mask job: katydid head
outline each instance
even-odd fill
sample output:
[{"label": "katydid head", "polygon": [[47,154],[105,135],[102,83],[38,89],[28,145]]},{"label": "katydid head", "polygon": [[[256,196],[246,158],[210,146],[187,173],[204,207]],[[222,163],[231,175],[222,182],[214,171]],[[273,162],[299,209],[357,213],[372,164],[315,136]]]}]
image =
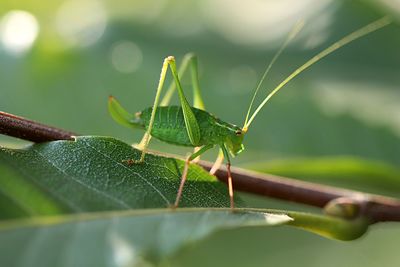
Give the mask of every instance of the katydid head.
[{"label": "katydid head", "polygon": [[245,134],[241,128],[236,126],[234,129],[230,130],[229,135],[226,136],[225,145],[229,151],[232,155],[233,156],[235,156],[242,152],[244,149],[243,141],[244,135]]}]

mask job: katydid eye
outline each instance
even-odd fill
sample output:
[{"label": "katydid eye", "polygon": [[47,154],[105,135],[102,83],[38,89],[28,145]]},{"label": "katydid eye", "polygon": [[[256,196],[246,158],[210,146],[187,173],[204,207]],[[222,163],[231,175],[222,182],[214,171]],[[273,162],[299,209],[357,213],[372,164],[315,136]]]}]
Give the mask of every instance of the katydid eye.
[{"label": "katydid eye", "polygon": [[236,132],[235,130],[235,134],[238,136],[242,134],[242,131],[241,130],[237,130]]}]

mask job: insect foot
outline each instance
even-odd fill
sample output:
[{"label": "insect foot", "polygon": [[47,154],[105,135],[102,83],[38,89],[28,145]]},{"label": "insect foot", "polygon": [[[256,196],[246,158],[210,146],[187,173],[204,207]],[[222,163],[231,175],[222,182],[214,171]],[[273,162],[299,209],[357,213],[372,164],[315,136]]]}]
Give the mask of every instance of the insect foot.
[{"label": "insect foot", "polygon": [[126,160],[122,160],[122,162],[129,166],[133,165],[134,164],[140,164],[144,162],[143,160],[136,160],[132,159],[128,159]]}]

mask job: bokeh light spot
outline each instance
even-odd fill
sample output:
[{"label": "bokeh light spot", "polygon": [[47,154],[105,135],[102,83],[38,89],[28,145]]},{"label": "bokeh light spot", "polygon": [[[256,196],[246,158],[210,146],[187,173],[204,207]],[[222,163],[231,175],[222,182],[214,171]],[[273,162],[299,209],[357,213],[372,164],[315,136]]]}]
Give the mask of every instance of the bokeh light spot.
[{"label": "bokeh light spot", "polygon": [[104,6],[100,1],[94,0],[87,0],[83,1],[77,0],[71,0],[65,2],[59,9],[56,16],[56,27],[58,32],[64,39],[68,45],[82,47],[88,46],[93,44],[101,38],[105,31],[108,17]]},{"label": "bokeh light spot", "polygon": [[19,10],[12,10],[7,13],[2,19],[0,23],[0,40],[6,51],[15,54],[20,54],[28,50],[34,43],[36,39],[39,32],[39,26],[38,22],[34,16],[30,13],[25,11]]},{"label": "bokeh light spot", "polygon": [[[270,1],[250,0],[246,1],[238,0],[207,0],[203,1],[199,1],[200,10],[205,17],[205,22],[211,30],[218,32],[228,40],[239,45],[244,45],[265,47],[269,44],[273,45],[273,43],[285,37],[298,20],[305,20],[308,26],[313,24],[314,31],[319,32],[326,30],[326,24],[319,24],[314,21],[316,17],[329,17],[332,16],[337,4],[331,0],[308,0],[298,1],[288,0]],[[329,18],[325,19],[330,22]]]},{"label": "bokeh light spot", "polygon": [[111,49],[111,62],[114,68],[118,71],[124,73],[131,73],[136,71],[141,65],[143,58],[142,52],[140,48],[134,43],[130,41],[120,41],[113,45]]}]

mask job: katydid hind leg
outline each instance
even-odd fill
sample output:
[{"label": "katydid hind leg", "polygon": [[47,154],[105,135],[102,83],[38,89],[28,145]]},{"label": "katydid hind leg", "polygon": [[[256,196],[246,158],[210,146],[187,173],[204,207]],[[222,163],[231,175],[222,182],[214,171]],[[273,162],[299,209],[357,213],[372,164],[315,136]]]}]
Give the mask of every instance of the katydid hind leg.
[{"label": "katydid hind leg", "polygon": [[[198,65],[197,57],[195,54],[191,53],[186,56],[189,56],[189,60],[191,71],[191,79],[193,90],[193,107],[197,108],[198,109],[205,110],[205,106],[203,101],[199,84]],[[195,147],[194,149],[194,153],[198,151],[201,147]],[[193,160],[193,162],[197,162],[200,160],[200,156]]]},{"label": "katydid hind leg", "polygon": [[205,110],[205,107],[203,99],[201,93],[201,91],[199,83],[198,64],[197,56],[193,54],[190,61],[191,69],[191,77],[193,89],[193,106],[198,109]]},{"label": "katydid hind leg", "polygon": [[[180,65],[178,69],[178,76],[182,78],[186,72],[187,69],[192,60],[195,55],[192,53],[188,53],[186,54],[185,54]],[[160,106],[165,106],[169,105],[172,97],[174,93],[176,88],[176,84],[175,81],[171,81],[171,82],[168,88],[160,103]]]},{"label": "katydid hind leg", "polygon": [[[170,102],[174,92],[175,92],[176,86],[176,85],[175,81],[171,81],[170,85],[169,85],[165,94],[161,100],[159,106],[167,106]],[[178,72],[179,77],[182,77],[185,73],[190,62],[194,55],[195,54],[189,53],[184,56],[184,57],[179,67]],[[138,144],[134,144],[133,147],[142,151],[145,146],[146,140],[148,143],[151,139],[151,135],[146,132],[143,136],[141,140]]]},{"label": "katydid hind leg", "polygon": [[226,145],[221,145],[221,148],[225,157],[227,162],[226,165],[228,177],[227,176],[228,189],[230,201],[230,206],[231,210],[234,210],[234,195],[233,186],[233,182],[230,169],[231,165],[230,158],[227,150],[225,146]]},{"label": "katydid hind leg", "polygon": [[[191,161],[194,163],[198,163],[200,159],[200,156],[199,156]],[[194,153],[198,152],[201,148],[202,147],[194,147],[193,152]]]},{"label": "katydid hind leg", "polygon": [[186,181],[187,177],[188,170],[190,162],[190,156],[188,156],[185,161],[184,169],[183,170],[181,179],[180,184],[176,197],[173,207],[174,209],[178,207],[182,194],[184,185]]},{"label": "katydid hind leg", "polygon": [[198,157],[205,152],[215,146],[213,145],[208,145],[201,147],[199,150],[193,153],[186,158],[185,165],[183,170],[180,184],[176,198],[173,208],[177,208],[179,204],[183,191],[184,185],[187,179],[188,169],[191,161]]},{"label": "katydid hind leg", "polygon": [[149,125],[145,134],[142,140],[139,145],[140,148],[142,148],[142,153],[140,159],[135,162],[139,163],[143,162],[146,152],[147,147],[149,143],[151,137],[151,133],[157,108],[158,106],[161,93],[165,79],[167,71],[169,64],[177,88],[178,88],[179,97],[182,108],[184,114],[185,124],[188,134],[192,144],[195,145],[199,142],[200,138],[200,130],[197,121],[191,108],[184,94],[178,75],[176,68],[175,61],[174,57],[170,56],[166,58],[165,57],[161,71],[159,83],[157,88],[156,95],[153,106],[150,120]]},{"label": "katydid hind leg", "polygon": [[[190,63],[191,71],[191,80],[193,88],[193,95],[194,99],[193,104],[194,107],[200,109],[205,110],[204,102],[202,98],[199,84],[198,65],[197,56],[193,53],[189,53],[184,55],[183,59],[178,69],[178,76],[182,78],[186,71]],[[167,106],[170,102],[174,92],[176,88],[176,82],[172,81],[160,103],[160,106]]]},{"label": "katydid hind leg", "polygon": [[168,57],[168,62],[178,90],[180,104],[181,104],[186,130],[191,143],[194,146],[198,146],[201,137],[200,130],[197,120],[184,94],[179,77],[177,71],[174,57]]},{"label": "katydid hind leg", "polygon": [[142,149],[141,158],[137,161],[134,162],[136,163],[142,163],[144,160],[147,148],[151,137],[151,133],[154,122],[157,106],[158,106],[161,93],[165,79],[168,68],[169,60],[170,56],[164,59],[164,60],[161,71],[160,76],[159,82],[157,88],[156,94],[154,102],[150,119],[149,125],[140,144],[139,145]]}]

